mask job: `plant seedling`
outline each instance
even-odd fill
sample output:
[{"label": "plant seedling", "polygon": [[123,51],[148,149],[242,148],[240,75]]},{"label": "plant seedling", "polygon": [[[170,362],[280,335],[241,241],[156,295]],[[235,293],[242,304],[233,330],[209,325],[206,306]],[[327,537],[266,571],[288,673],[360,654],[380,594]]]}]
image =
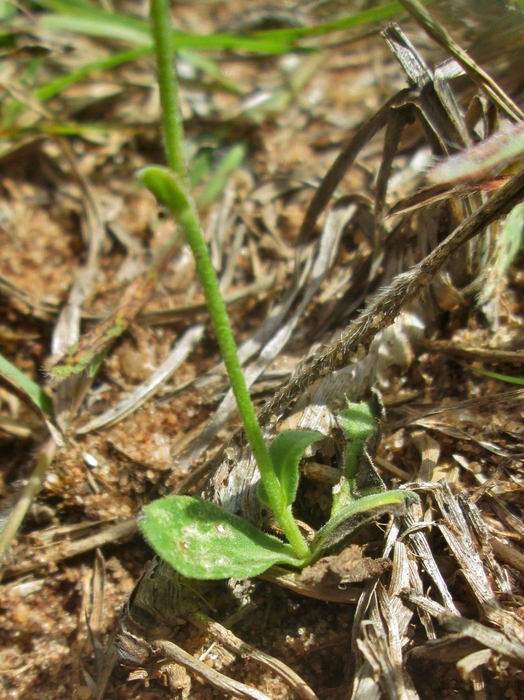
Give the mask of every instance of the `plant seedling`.
[{"label": "plant seedling", "polygon": [[139,174],[140,179],[171,212],[179,224],[192,251],[218,342],[248,440],[260,472],[259,497],[272,511],[289,543],[262,532],[241,518],[203,500],[186,496],[172,496],[154,502],[144,508],[144,515],[139,522],[142,532],[158,554],[185,577],[207,580],[258,575],[277,563],[300,568],[319,558],[323,552],[346,539],[358,528],[384,514],[403,512],[407,504],[418,497],[408,491],[371,493],[358,497],[358,473],[367,441],[377,430],[376,422],[366,405],[348,405],[347,428],[342,427],[349,439],[345,473],[349,485],[348,498],[340,501],[334,515],[317,534],[311,547],[306,543],[292,514],[299,481],[299,462],[306,448],[325,436],[315,431],[287,431],[278,435],[269,448],[265,443],[243,375],[226,309],[209,255],[196,209],[189,190],[189,180],[182,152],[183,135],[178,102],[178,94],[167,0],[151,0],[151,16],[163,117],[163,128],[168,168],[156,166],[145,168]]}]

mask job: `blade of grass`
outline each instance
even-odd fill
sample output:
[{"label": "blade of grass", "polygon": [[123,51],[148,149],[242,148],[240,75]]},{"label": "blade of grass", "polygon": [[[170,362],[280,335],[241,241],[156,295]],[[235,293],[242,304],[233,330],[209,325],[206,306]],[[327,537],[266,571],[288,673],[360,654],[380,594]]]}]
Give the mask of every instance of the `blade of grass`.
[{"label": "blade of grass", "polygon": [[[183,34],[179,32],[174,32],[178,50],[183,48],[188,49],[211,50],[233,50],[267,54],[280,54],[292,50],[299,50],[294,45],[283,42],[254,37],[216,33],[209,35]],[[99,20],[95,18],[87,19],[50,14],[43,17],[41,21],[44,28],[56,31],[66,31],[94,36],[124,40],[130,43],[145,46],[151,46],[151,37],[138,28],[109,24],[104,20]]]},{"label": "blade of grass", "polygon": [[411,15],[430,37],[452,54],[473,82],[481,88],[502,111],[515,121],[524,120],[524,114],[514,102],[502,89],[471,57],[461,46],[456,43],[443,26],[434,19],[419,0],[400,0],[401,3]]},{"label": "blade of grass", "polygon": [[[66,136],[77,135],[82,136],[87,140],[93,140],[99,143],[101,136],[109,137],[112,131],[117,131],[120,133],[125,133],[134,134],[138,132],[138,128],[123,127],[119,124],[95,123],[85,123],[81,124],[72,122],[58,122],[42,121],[28,127],[12,128],[0,128],[0,138],[5,139],[15,139],[25,136],[33,135],[36,137],[43,134],[48,135]],[[2,156],[5,157],[5,152],[2,152]]]},{"label": "blade of grass", "polygon": [[[154,53],[151,45],[117,53],[103,60],[87,64],[77,71],[61,76],[51,82],[36,89],[34,94],[40,101],[45,101],[55,96],[68,87],[79,82],[97,72],[105,71]],[[218,84],[229,91],[242,96],[246,91],[233,81],[222,74],[214,62],[194,52],[188,51],[180,51],[179,56],[207,74]]]},{"label": "blade of grass", "polygon": [[[67,31],[76,31],[87,34],[94,32],[101,32],[98,36],[107,36],[143,45],[151,44],[151,38],[148,23],[142,19],[123,14],[108,12],[83,0],[36,0],[36,4],[46,9],[51,10],[51,14],[44,14],[41,18],[44,28],[57,29]],[[86,29],[81,29],[83,23]]]},{"label": "blade of grass", "polygon": [[497,175],[504,167],[521,159],[524,154],[524,122],[518,122],[508,128],[497,132],[491,136],[459,153],[452,156],[434,166],[428,171],[427,176],[430,181],[435,184],[453,183],[469,181],[477,181],[490,175]]},{"label": "blade of grass", "polygon": [[503,374],[466,364],[462,365],[477,375],[481,375],[508,383],[517,385],[524,386],[524,378],[515,377],[508,375]]},{"label": "blade of grass", "polygon": [[103,60],[87,64],[78,70],[58,78],[47,84],[42,86],[35,90],[34,94],[40,101],[45,101],[51,98],[66,88],[90,76],[95,72],[107,70],[132,61],[143,56],[151,54],[154,49],[150,46],[117,53]]},{"label": "blade of grass", "polygon": [[504,287],[504,281],[507,277],[507,272],[524,244],[524,203],[521,202],[514,207],[502,225],[497,240],[495,254],[491,257],[488,274],[478,299],[479,305],[486,306],[486,311],[489,315],[498,305],[493,306],[493,302],[499,297],[501,291]]},{"label": "blade of grass", "polygon": [[178,56],[186,61],[212,78],[214,82],[231,92],[235,94],[242,95],[246,94],[247,90],[243,88],[234,81],[228,78],[221,72],[216,63],[196,52],[187,50],[178,50]]},{"label": "blade of grass", "polygon": [[202,181],[205,176],[209,174],[211,167],[210,163],[211,159],[211,155],[208,149],[204,149],[201,153],[197,153],[190,165],[190,171],[189,175],[191,188],[195,188]]},{"label": "blade of grass", "polygon": [[[148,23],[143,20],[116,13],[111,13],[89,5],[49,0],[39,0],[38,4],[55,11],[43,15],[40,20],[44,28],[57,31],[66,31],[116,39],[142,46],[152,46],[152,41]],[[276,38],[265,38],[264,36],[238,35],[218,33],[206,35],[187,34],[173,31],[177,50],[184,49],[219,50],[228,49],[270,54],[279,54],[293,49],[292,43]]]},{"label": "blade of grass", "polygon": [[9,516],[5,524],[0,533],[0,565],[1,565],[10,546],[31,504],[33,499],[40,489],[47,471],[54,458],[57,447],[55,440],[51,438],[41,448],[37,463],[32,475],[27,482],[19,499]]},{"label": "blade of grass", "polygon": [[53,413],[52,399],[45,393],[41,387],[30,379],[14,365],[7,360],[4,356],[0,354],[0,378],[4,379],[8,384],[14,388],[18,395],[26,395],[30,400],[42,413],[50,415]]},{"label": "blade of grass", "polygon": [[[154,289],[158,269],[154,264],[149,271],[135,278],[126,288],[115,311],[106,319],[98,324],[90,331],[82,336],[79,341],[50,369],[51,376],[67,377],[73,374],[79,374],[89,367],[91,376],[95,374],[103,358],[114,340],[122,335],[148,300]],[[172,251],[175,240],[173,239],[164,256],[160,259],[160,268]]]},{"label": "blade of grass", "polygon": [[405,11],[400,3],[395,1],[382,6],[377,7],[350,15],[342,17],[336,20],[317,25],[269,30],[262,30],[253,34],[258,37],[273,38],[291,42],[303,38],[325,35],[332,32],[345,30],[378,22],[392,17]]},{"label": "blade of grass", "polygon": [[204,190],[198,199],[198,204],[202,206],[209,204],[215,200],[223,191],[227,183],[230,174],[234,172],[243,162],[247,153],[247,147],[245,143],[239,142],[232,146],[222,159]]},{"label": "blade of grass", "polygon": [[[311,26],[272,30],[262,30],[249,35],[233,35],[225,33],[217,33],[209,35],[197,35],[174,32],[177,50],[184,48],[196,48],[208,50],[223,49],[231,49],[267,53],[281,53],[292,50],[300,50],[296,43],[299,39],[324,35],[332,32],[345,30],[378,22],[396,15],[404,11],[402,5],[395,1],[382,6],[340,18],[334,21]],[[37,4],[56,13],[43,16],[42,23],[46,28],[83,33],[122,39],[134,43],[151,42],[148,23],[141,19],[117,13],[111,13],[80,0],[37,0]]]}]

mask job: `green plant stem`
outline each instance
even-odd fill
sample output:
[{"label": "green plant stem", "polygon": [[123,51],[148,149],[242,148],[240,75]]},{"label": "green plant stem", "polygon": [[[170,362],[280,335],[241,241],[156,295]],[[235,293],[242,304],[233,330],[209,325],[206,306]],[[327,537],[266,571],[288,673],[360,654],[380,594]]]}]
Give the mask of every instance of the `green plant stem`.
[{"label": "green plant stem", "polygon": [[163,112],[162,117],[168,164],[178,178],[178,182],[185,185],[185,202],[173,204],[172,211],[184,232],[187,243],[191,247],[221,352],[245,431],[264,484],[269,502],[281,527],[298,558],[305,559],[310,555],[310,550],[301,534],[289,508],[284,504],[284,497],[250,397],[238,356],[235,342],[225,305],[221,294],[217,277],[211,262],[198,215],[187,185],[188,179],[182,152],[183,132],[179,109],[176,73],[174,67],[174,53],[170,30],[168,0],[151,0],[152,29],[158,67],[158,79]]},{"label": "green plant stem", "polygon": [[151,0],[151,29],[154,41],[157,67],[157,78],[159,87],[162,112],[162,120],[167,162],[170,168],[181,177],[187,185],[185,163],[183,153],[183,129],[178,94],[178,83],[175,66],[175,54],[170,20],[168,0]]}]

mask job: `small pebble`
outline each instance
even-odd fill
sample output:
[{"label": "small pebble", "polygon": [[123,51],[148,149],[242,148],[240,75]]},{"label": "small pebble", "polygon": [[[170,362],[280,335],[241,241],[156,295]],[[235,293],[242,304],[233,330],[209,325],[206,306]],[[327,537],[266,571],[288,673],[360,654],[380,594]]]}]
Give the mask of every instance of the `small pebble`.
[{"label": "small pebble", "polygon": [[144,380],[148,374],[148,370],[144,361],[144,359],[139,351],[129,348],[127,348],[119,354],[119,363],[122,374],[129,380],[133,382],[139,382]]}]

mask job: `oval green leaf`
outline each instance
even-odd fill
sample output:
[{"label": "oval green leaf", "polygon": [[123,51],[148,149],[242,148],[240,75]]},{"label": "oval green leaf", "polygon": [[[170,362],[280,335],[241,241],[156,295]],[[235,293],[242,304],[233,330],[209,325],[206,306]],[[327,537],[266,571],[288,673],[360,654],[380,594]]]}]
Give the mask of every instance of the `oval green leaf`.
[{"label": "oval green leaf", "polygon": [[[299,464],[304,452],[309,445],[324,438],[323,434],[317,431],[288,430],[279,433],[270,446],[269,450],[272,462],[283,493],[285,497],[285,507],[289,506],[295,501],[299,480]],[[261,482],[258,492],[259,498],[265,505],[269,505],[265,489]]]},{"label": "oval green leaf", "polygon": [[340,510],[318,531],[312,544],[315,561],[324,552],[334,546],[350,538],[362,527],[376,520],[386,514],[404,515],[408,505],[419,501],[419,497],[414,492],[406,490],[396,490],[387,492],[372,494],[354,501]]},{"label": "oval green leaf", "polygon": [[144,517],[139,520],[140,529],[158,555],[185,577],[206,580],[214,580],[236,577],[241,578],[254,576],[265,571],[275,564],[286,564],[298,567],[303,563],[295,557],[292,548],[278,539],[260,531],[244,520],[209,502],[187,496],[171,496],[154,502],[144,508]]},{"label": "oval green leaf", "polygon": [[347,408],[336,415],[337,422],[342,430],[347,441],[345,452],[345,475],[347,479],[354,479],[358,473],[360,463],[367,441],[378,432],[378,426],[372,403],[370,402],[351,403],[347,400]]}]

